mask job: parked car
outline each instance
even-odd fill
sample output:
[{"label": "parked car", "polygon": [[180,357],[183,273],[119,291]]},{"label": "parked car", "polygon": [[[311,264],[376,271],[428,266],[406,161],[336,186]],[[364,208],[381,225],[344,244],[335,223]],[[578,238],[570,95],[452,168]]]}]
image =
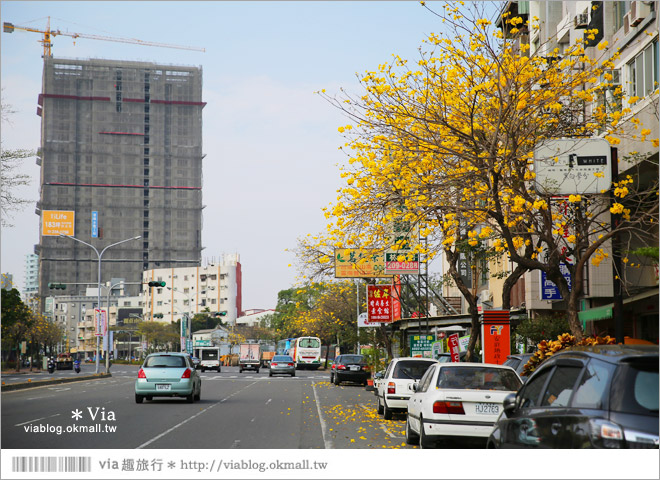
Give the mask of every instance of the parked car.
[{"label": "parked car", "polygon": [[377,410],[378,414],[382,414],[385,419],[390,420],[395,411],[405,412],[408,407],[408,401],[413,392],[412,385],[422,378],[428,367],[439,362],[430,358],[402,357],[400,358],[394,358],[389,364],[382,379],[378,381],[377,400]]},{"label": "parked car", "polygon": [[292,357],[288,355],[274,355],[270,362],[269,369],[269,376],[271,377],[277,374],[288,374],[295,378],[295,365],[294,361]]},{"label": "parked car", "polygon": [[135,383],[135,403],[142,403],[144,399],[151,400],[155,397],[185,397],[189,404],[201,399],[201,377],[193,366],[189,355],[185,353],[173,352],[175,353],[156,353],[148,355],[138,372],[138,377]]},{"label": "parked car", "polygon": [[512,392],[516,392],[522,384],[521,379],[511,367],[489,364],[454,362],[456,363],[439,363],[428,368],[421,380],[414,388],[415,392],[409,400],[405,434],[407,444],[418,444],[423,448],[432,447],[438,440],[459,437],[464,440],[480,440],[486,446],[486,441],[499,414],[505,397]]},{"label": "parked car", "polygon": [[532,353],[526,353],[522,354],[516,354],[508,355],[506,361],[502,364],[504,365],[512,367],[521,378],[523,382],[527,382],[528,376],[523,376],[522,373],[524,367],[532,356]]},{"label": "parked car", "polygon": [[366,386],[369,375],[368,366],[363,355],[351,354],[344,354],[336,357],[331,367],[330,382],[339,385],[343,381],[356,382]]},{"label": "parked car", "polygon": [[658,346],[636,345],[600,345],[568,348],[555,354],[540,365],[517,394],[510,394],[504,401],[503,411],[490,435],[487,446],[491,448],[523,447],[562,448],[658,448],[658,409],[659,405],[658,374],[659,353]]}]

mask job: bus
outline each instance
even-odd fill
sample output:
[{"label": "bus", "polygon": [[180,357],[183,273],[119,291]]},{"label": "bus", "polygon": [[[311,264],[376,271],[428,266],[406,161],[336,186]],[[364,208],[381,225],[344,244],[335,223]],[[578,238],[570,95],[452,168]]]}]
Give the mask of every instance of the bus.
[{"label": "bus", "polygon": [[304,336],[306,337],[289,338],[278,341],[276,351],[277,355],[290,355],[294,360],[296,369],[318,369],[321,364],[321,342],[318,337]]}]

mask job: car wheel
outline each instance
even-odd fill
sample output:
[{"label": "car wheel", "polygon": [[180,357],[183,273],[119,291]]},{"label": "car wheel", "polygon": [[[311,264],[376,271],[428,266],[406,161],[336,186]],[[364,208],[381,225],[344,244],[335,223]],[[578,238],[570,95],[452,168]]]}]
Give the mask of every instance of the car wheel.
[{"label": "car wheel", "polygon": [[193,403],[194,401],[194,392],[191,392],[191,394],[186,396],[185,398],[186,398],[187,403]]},{"label": "car wheel", "polygon": [[259,368],[257,368],[256,371],[256,373],[259,373]]},{"label": "car wheel", "polygon": [[201,373],[205,373],[205,369],[203,367],[201,370]]},{"label": "car wheel", "polygon": [[143,402],[144,398],[142,395],[135,394],[135,402],[139,404],[141,404]]},{"label": "car wheel", "polygon": [[221,368],[219,365],[217,368],[217,373],[221,373]]},{"label": "car wheel", "polygon": [[269,377],[272,377],[273,375],[272,371],[269,371]]},{"label": "car wheel", "polygon": [[423,419],[420,414],[420,423],[419,444],[420,448],[433,448],[434,446],[434,442],[430,439],[428,437],[425,433],[425,431],[423,423]]},{"label": "car wheel", "polygon": [[293,377],[295,377],[296,376],[295,371],[290,375]]},{"label": "car wheel", "polygon": [[420,439],[419,435],[413,432],[410,425],[410,420],[408,415],[406,420],[405,435],[405,439],[407,444],[412,445],[419,445]]},{"label": "car wheel", "polygon": [[338,374],[335,375],[334,384],[337,386],[339,386],[341,382],[339,378]]},{"label": "car wheel", "polygon": [[201,384],[197,393],[194,397],[195,402],[196,401],[200,401],[201,399]]},{"label": "car wheel", "polygon": [[391,420],[393,416],[393,412],[391,408],[388,407],[385,401],[383,401],[383,415],[384,419],[389,420]]},{"label": "car wheel", "polygon": [[334,374],[331,373],[330,378],[330,382],[331,384],[334,383]]},{"label": "car wheel", "polygon": [[383,407],[381,403],[381,401],[379,396],[377,396],[377,413],[380,415],[384,414],[383,413]]},{"label": "car wheel", "polygon": [[243,371],[243,369],[241,368],[239,368],[239,373],[242,373]]}]

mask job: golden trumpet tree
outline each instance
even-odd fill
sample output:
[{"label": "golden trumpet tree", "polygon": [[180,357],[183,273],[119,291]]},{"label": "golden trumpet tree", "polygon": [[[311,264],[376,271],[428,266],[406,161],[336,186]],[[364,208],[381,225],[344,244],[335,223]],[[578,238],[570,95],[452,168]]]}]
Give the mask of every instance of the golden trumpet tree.
[{"label": "golden trumpet tree", "polygon": [[[508,36],[493,28],[492,21],[481,16],[480,4],[447,3],[439,15],[451,33],[427,37],[416,64],[394,55],[393,61],[359,76],[364,92],[357,98],[344,93],[334,98],[321,91],[321,95],[352,119],[352,123],[338,129],[347,139],[348,164],[340,172],[346,183],[337,196],[337,201],[324,210],[329,222],[327,233],[317,241],[301,245],[319,263],[326,261],[332,247],[387,248],[388,226],[402,220],[418,226],[427,243],[416,242],[413,252],[433,256],[443,251],[450,261],[468,247],[490,249],[508,255],[516,266],[507,281],[509,289],[524,271],[542,269],[567,300],[570,331],[580,340],[583,332],[577,314],[583,291],[585,266],[607,256],[607,242],[615,235],[656,236],[658,211],[657,180],[640,185],[633,177],[620,178],[608,189],[589,195],[576,192],[558,204],[557,199],[537,188],[533,165],[534,149],[542,141],[564,137],[603,137],[616,146],[625,134],[657,145],[633,114],[628,99],[620,88],[613,91],[622,109],[610,111],[597,100],[607,90],[613,92],[607,76],[619,54],[602,43],[591,56],[581,40],[561,51],[555,50],[542,55],[517,42],[515,36],[539,27],[534,20],[503,16]],[[561,264],[567,264],[573,281],[571,287],[561,272]],[[469,285],[458,286],[471,304]],[[615,223],[610,222],[610,215],[617,216]]]}]

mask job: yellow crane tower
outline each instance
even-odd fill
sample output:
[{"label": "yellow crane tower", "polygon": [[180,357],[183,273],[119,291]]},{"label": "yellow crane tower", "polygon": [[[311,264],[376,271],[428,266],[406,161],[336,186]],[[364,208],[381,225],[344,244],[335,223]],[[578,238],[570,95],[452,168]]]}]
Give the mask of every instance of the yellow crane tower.
[{"label": "yellow crane tower", "polygon": [[3,23],[3,31],[6,33],[12,33],[16,30],[38,33],[43,34],[43,39],[38,41],[42,43],[44,51],[43,56],[52,56],[52,38],[59,35],[71,37],[75,39],[78,38],[136,44],[147,46],[151,46],[189,50],[205,52],[204,48],[144,41],[139,39],[116,37],[112,37],[89,34],[66,32],[50,29],[50,16],[48,19],[46,29],[42,30],[30,27],[13,25],[12,23],[6,22]]}]

